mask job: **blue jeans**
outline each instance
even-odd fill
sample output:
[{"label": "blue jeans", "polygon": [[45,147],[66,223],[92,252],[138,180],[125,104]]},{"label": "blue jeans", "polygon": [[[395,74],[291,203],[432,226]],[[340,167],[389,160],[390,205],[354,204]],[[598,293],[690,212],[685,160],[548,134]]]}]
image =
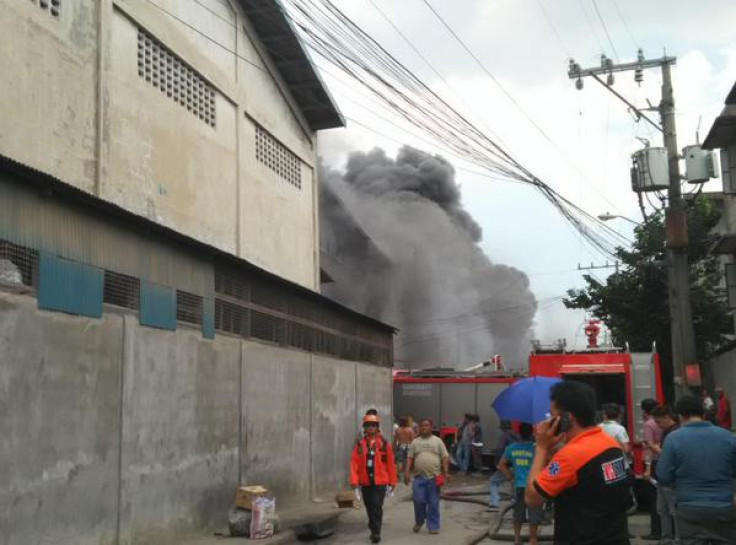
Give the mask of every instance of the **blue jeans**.
[{"label": "blue jeans", "polygon": [[412,484],[415,519],[416,525],[422,525],[426,522],[429,530],[440,530],[440,510],[439,506],[440,496],[440,489],[436,484],[434,478],[415,477]]},{"label": "blue jeans", "polygon": [[674,490],[669,487],[660,486],[657,490],[657,510],[660,516],[661,522],[661,545],[675,545],[679,540],[679,533],[677,530],[675,522],[675,503]]},{"label": "blue jeans", "polygon": [[458,466],[460,471],[467,472],[469,468],[471,452],[471,445],[462,441],[458,443],[456,451],[456,455]]},{"label": "blue jeans", "polygon": [[506,478],[500,470],[496,470],[496,472],[491,476],[490,481],[490,489],[489,506],[499,507],[500,499],[499,489],[500,485],[506,481]]}]

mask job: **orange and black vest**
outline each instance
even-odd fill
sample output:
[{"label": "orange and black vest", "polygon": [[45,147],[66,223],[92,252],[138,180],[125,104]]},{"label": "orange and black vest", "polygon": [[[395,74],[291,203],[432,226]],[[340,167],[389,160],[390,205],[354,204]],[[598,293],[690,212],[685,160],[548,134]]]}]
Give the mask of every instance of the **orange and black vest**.
[{"label": "orange and black vest", "polygon": [[374,450],[375,454],[374,459],[374,478],[372,483],[368,473],[367,462],[370,449],[369,443],[367,438],[363,438],[355,444],[351,457],[350,478],[350,482],[351,486],[369,486],[373,484],[380,486],[387,485],[396,486],[397,482],[397,473],[392,445],[380,435],[375,438]]}]

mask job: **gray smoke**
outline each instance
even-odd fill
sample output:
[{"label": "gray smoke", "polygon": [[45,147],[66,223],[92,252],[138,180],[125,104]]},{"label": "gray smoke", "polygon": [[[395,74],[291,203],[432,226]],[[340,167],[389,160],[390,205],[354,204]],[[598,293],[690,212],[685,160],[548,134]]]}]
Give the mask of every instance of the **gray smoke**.
[{"label": "gray smoke", "polygon": [[528,352],[530,332],[537,304],[526,275],[517,269],[492,263],[477,244],[482,238],[482,229],[462,206],[453,167],[440,156],[431,156],[405,146],[394,161],[381,149],[350,154],[344,174],[326,168],[322,169],[320,194],[323,266],[335,281],[322,285],[325,294],[355,309],[398,327],[401,331],[396,343],[397,366],[426,367],[441,365],[461,368],[487,359],[494,354],[501,354],[510,367],[519,367]]}]

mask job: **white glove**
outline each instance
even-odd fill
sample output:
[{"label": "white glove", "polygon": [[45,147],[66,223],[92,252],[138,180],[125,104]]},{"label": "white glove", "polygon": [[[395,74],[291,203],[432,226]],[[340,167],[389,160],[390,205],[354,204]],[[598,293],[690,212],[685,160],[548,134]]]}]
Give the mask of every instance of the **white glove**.
[{"label": "white glove", "polygon": [[358,502],[362,502],[362,498],[361,491],[360,487],[357,487],[354,489],[355,493],[355,500]]},{"label": "white glove", "polygon": [[386,491],[386,497],[389,498],[393,497],[394,493],[394,488],[391,486],[387,486]]}]

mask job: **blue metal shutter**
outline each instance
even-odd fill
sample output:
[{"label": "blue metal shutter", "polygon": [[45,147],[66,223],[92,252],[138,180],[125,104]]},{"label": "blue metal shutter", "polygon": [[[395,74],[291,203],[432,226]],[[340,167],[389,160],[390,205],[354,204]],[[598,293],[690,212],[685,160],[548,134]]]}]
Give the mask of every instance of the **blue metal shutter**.
[{"label": "blue metal shutter", "polygon": [[102,316],[103,304],[103,270],[94,267],[41,252],[39,267],[39,281],[38,302],[39,308],[59,311],[98,318]]},{"label": "blue metal shutter", "polygon": [[161,329],[176,330],[176,291],[172,288],[151,283],[141,280],[141,287],[140,314],[140,324]]}]

